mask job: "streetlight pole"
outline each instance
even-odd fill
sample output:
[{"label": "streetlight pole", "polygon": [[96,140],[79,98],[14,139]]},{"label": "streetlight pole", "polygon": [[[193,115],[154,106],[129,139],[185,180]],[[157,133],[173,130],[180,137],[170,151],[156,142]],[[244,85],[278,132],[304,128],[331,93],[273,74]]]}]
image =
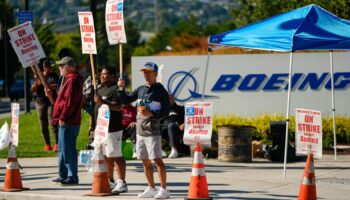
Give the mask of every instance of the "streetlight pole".
[{"label": "streetlight pole", "polygon": [[[29,68],[24,68],[24,84],[25,106],[25,112],[28,113],[30,112],[30,102],[31,98],[30,89],[30,85],[29,78],[30,80]],[[24,3],[25,11],[28,11],[29,9],[29,0],[24,0]]]},{"label": "streetlight pole", "polygon": [[2,26],[3,35],[2,33],[3,39],[4,58],[5,77],[5,96],[8,97],[9,93],[8,95],[9,82],[8,75],[8,71],[7,54],[8,54],[7,49],[7,32],[6,34],[7,26],[7,15],[6,0],[2,1],[3,19],[3,28]]}]

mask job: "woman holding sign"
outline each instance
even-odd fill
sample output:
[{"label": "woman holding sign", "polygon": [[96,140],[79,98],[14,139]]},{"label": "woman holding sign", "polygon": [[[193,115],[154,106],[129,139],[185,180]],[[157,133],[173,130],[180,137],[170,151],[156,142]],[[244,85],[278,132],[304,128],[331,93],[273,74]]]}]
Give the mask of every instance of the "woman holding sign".
[{"label": "woman holding sign", "polygon": [[[52,123],[53,106],[48,98],[45,94],[44,87],[36,73],[34,75],[35,80],[33,84],[31,89],[32,93],[36,93],[37,97],[35,99],[35,106],[38,113],[41,130],[44,138],[45,143],[44,150],[47,151],[51,151],[58,152],[58,130],[57,126]],[[55,97],[56,95],[56,91],[58,80],[59,78],[57,74],[53,71],[52,66],[54,64],[52,60],[46,59],[43,63],[43,73],[45,81]],[[49,131],[48,126],[51,125],[55,143],[55,144],[52,148],[50,141]]]}]

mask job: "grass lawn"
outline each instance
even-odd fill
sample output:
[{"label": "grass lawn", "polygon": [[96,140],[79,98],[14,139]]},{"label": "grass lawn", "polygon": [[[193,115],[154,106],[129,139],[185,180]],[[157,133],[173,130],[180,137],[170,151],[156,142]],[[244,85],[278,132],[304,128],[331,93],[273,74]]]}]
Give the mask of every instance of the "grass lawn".
[{"label": "grass lawn", "polygon": [[[44,140],[40,129],[38,116],[35,110],[31,113],[25,114],[21,114],[19,118],[19,144],[17,148],[17,157],[51,157],[56,156],[56,153],[50,152],[44,152]],[[85,149],[86,145],[88,141],[89,115],[82,111],[82,121],[77,141],[77,146],[78,150]],[[0,119],[0,125],[1,127],[6,120],[10,127],[11,122],[11,118]],[[0,158],[7,158],[7,149],[5,149],[0,151]],[[51,144],[54,144],[54,140],[50,129]]]}]

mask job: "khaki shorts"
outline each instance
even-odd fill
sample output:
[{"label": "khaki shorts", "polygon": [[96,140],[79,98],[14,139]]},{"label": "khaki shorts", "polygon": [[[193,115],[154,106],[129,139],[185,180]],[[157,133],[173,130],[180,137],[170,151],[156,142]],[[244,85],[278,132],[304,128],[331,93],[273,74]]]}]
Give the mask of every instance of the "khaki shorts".
[{"label": "khaki shorts", "polygon": [[146,137],[138,135],[137,134],[136,145],[136,150],[137,158],[140,159],[151,159],[162,158],[161,145],[161,136],[150,136]]},{"label": "khaki shorts", "polygon": [[122,157],[122,131],[119,131],[115,132],[111,132],[107,134],[107,137],[103,146],[102,150],[104,155],[109,158]]}]

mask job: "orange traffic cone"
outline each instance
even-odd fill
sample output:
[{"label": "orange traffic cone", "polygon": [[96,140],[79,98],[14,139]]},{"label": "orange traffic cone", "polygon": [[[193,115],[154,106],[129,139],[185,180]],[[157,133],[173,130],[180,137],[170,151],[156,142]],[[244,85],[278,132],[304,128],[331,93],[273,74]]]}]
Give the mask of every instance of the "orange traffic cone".
[{"label": "orange traffic cone", "polygon": [[205,168],[203,160],[203,156],[200,144],[198,143],[195,150],[193,163],[192,168],[192,172],[190,181],[190,185],[188,195],[187,200],[210,200],[213,198],[209,197],[208,188],[205,172]]},{"label": "orange traffic cone", "polygon": [[315,200],[317,199],[316,190],[315,180],[314,165],[313,154],[309,152],[305,167],[301,185],[300,188],[298,200]]},{"label": "orange traffic cone", "polygon": [[101,147],[96,147],[95,150],[93,171],[94,173],[93,178],[92,189],[92,193],[86,195],[89,196],[107,196],[115,194],[111,192],[111,190],[109,182],[104,158]]},{"label": "orange traffic cone", "polygon": [[29,189],[22,186],[22,183],[20,173],[20,169],[19,171],[20,166],[19,166],[16,154],[16,151],[14,146],[10,145],[8,152],[8,159],[6,167],[6,172],[4,184],[4,187],[0,189],[1,191],[10,192],[15,192],[25,190]]}]

